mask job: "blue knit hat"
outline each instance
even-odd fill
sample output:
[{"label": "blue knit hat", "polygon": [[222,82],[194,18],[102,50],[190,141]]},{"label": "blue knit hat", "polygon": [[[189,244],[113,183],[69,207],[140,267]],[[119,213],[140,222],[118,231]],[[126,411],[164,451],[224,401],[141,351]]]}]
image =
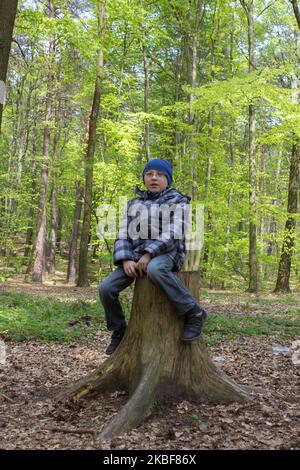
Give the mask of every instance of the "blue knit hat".
[{"label": "blue knit hat", "polygon": [[172,181],[172,164],[168,160],[162,159],[151,159],[145,166],[143,172],[143,179],[144,181],[144,176],[145,172],[146,172],[153,169],[163,172],[166,176],[168,180],[168,185],[171,185]]}]

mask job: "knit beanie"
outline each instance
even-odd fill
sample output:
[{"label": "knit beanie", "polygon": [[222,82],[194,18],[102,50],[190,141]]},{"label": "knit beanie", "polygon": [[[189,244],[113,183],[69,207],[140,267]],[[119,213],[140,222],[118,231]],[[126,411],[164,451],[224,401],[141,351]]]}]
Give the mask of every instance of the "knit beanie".
[{"label": "knit beanie", "polygon": [[146,172],[153,169],[159,171],[163,172],[166,176],[168,180],[168,185],[171,185],[172,181],[172,164],[168,160],[162,159],[151,159],[145,166],[143,172],[143,179],[144,181],[144,176],[145,172]]}]

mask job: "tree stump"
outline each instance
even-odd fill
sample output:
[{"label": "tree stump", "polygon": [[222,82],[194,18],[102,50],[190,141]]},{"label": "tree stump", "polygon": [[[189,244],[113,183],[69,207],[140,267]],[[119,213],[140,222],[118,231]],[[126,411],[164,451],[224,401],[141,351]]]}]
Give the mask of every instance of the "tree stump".
[{"label": "tree stump", "polygon": [[[173,312],[172,305],[165,294],[146,277],[136,280],[130,320],[124,338],[115,352],[97,369],[89,375],[70,385],[57,398],[61,400],[70,399],[76,402],[86,396],[103,391],[126,390],[129,394],[129,400],[101,431],[100,438],[109,439],[128,431],[139,424],[151,410],[152,405],[164,397],[183,399],[190,399],[197,402],[206,402],[223,403],[235,401],[247,401],[250,397],[248,388],[237,384],[212,362],[201,338],[191,343],[185,343],[180,339],[184,324],[184,318]],[[199,288],[199,272],[176,273],[197,299]]]}]

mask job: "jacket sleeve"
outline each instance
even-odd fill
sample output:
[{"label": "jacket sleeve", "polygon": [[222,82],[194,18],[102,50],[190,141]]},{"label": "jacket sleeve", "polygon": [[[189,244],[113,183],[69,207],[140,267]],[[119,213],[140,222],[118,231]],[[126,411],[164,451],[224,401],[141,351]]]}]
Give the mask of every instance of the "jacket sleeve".
[{"label": "jacket sleeve", "polygon": [[125,211],[122,222],[120,225],[117,237],[114,243],[114,250],[113,257],[114,265],[122,267],[123,265],[123,260],[134,260],[132,244],[132,240],[130,238],[128,234],[128,203]]},{"label": "jacket sleeve", "polygon": [[171,212],[170,216],[170,220],[168,224],[163,224],[161,232],[158,238],[154,239],[152,243],[151,243],[145,248],[144,252],[148,252],[152,258],[161,254],[167,253],[171,251],[175,248],[177,244],[179,239],[184,239],[188,227],[189,213],[189,206],[187,202],[183,202],[176,204],[176,210]]}]

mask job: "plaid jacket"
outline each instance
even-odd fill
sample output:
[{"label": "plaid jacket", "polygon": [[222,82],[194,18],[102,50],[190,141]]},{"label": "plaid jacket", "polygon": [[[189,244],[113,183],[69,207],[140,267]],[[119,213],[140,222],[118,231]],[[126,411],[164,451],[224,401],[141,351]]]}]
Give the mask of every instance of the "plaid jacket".
[{"label": "plaid jacket", "polygon": [[[148,191],[144,191],[137,187],[135,191],[138,196],[128,202],[123,221],[120,227],[119,232],[114,244],[114,265],[122,267],[123,265],[122,260],[129,260],[138,261],[146,252],[150,253],[151,258],[159,255],[168,253],[173,259],[174,263],[173,271],[179,271],[183,264],[186,254],[185,238],[184,237],[187,231],[188,211],[191,197],[182,195],[180,192],[173,188],[168,188],[160,193],[152,193]],[[153,205],[157,205],[156,207],[176,208],[176,212],[169,212],[168,224],[162,220],[162,214],[159,214],[157,218],[153,218]],[[136,229],[135,236],[132,235],[132,226]],[[139,224],[137,218],[137,214],[139,214]]]}]

